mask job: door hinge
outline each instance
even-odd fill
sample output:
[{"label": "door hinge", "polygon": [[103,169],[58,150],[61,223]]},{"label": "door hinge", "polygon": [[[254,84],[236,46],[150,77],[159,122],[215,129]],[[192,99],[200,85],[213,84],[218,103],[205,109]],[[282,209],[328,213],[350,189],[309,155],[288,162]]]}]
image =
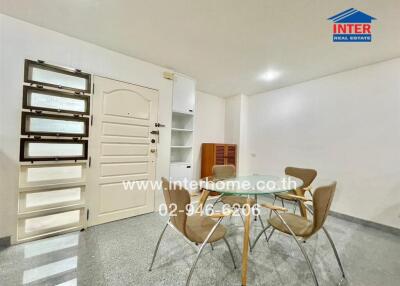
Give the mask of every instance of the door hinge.
[{"label": "door hinge", "polygon": [[91,126],[93,126],[93,114],[92,116],[91,114],[90,121]]},{"label": "door hinge", "polygon": [[174,73],[170,72],[164,72],[163,75],[164,78],[168,80],[173,80],[174,78]]},{"label": "door hinge", "polygon": [[89,156],[88,165],[90,169],[91,165],[91,160],[92,162],[91,157],[92,156]]},{"label": "door hinge", "polygon": [[94,94],[95,88],[95,84],[93,82],[92,89],[92,94]]},{"label": "door hinge", "polygon": [[87,222],[89,219],[89,209],[87,209]]}]

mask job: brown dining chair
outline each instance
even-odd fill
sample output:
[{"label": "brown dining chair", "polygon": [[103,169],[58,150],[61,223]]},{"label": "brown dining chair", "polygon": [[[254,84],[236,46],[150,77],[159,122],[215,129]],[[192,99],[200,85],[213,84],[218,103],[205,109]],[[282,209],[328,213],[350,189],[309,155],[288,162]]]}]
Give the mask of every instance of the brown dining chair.
[{"label": "brown dining chair", "polygon": [[[277,215],[268,219],[268,225],[257,236],[251,248],[252,251],[261,236],[268,228],[273,227],[272,231],[278,230],[279,231],[290,235],[294,238],[304,257],[312,274],[315,285],[319,285],[316,275],[308,256],[302,244],[302,243],[322,229],[326,235],[334,252],[336,259],[342,274],[343,279],[346,277],[335,245],[324,224],[328,215],[335,191],[336,186],[336,182],[329,185],[319,187],[315,190],[312,201],[313,208],[304,203],[305,208],[313,215],[313,220],[311,221],[304,217],[299,215],[286,213],[280,214],[279,211],[287,212],[287,208],[265,204],[260,204],[263,206],[273,211]],[[288,194],[293,200],[304,202],[311,200],[301,196]]]},{"label": "brown dining chair", "polygon": [[[191,268],[185,285],[189,285],[191,277],[200,256],[204,248],[208,243],[212,243],[222,240],[225,242],[231,257],[235,270],[236,266],[233,254],[230,246],[226,238],[227,229],[220,223],[224,217],[232,215],[232,211],[226,210],[225,212],[217,213],[215,212],[209,215],[199,213],[195,213],[192,215],[188,215],[188,210],[191,203],[189,192],[181,186],[171,184],[168,180],[162,177],[162,187],[165,200],[169,213],[169,219],[162,231],[157,243],[149,269],[150,272],[154,263],[161,240],[168,226],[169,226],[173,229],[198,250],[196,258]],[[200,247],[196,246],[201,243]]]},{"label": "brown dining chair", "polygon": [[[234,165],[214,165],[212,169],[212,176],[210,179],[215,181],[228,179],[236,176],[236,169]],[[221,195],[214,203],[214,205],[219,202],[232,206],[236,206],[242,208],[247,202],[247,197],[235,195]],[[250,206],[252,207],[255,203],[256,205],[256,201],[255,199],[251,199]]]},{"label": "brown dining chair", "polygon": [[[218,203],[222,203],[231,207],[237,210],[239,210],[239,214],[244,226],[245,222],[241,210],[247,202],[247,196],[233,195],[227,195],[223,194],[214,202],[213,207]],[[228,179],[236,176],[236,169],[234,165],[214,165],[212,169],[212,176],[210,179],[215,181]],[[255,207],[253,206],[257,203],[257,199],[250,198],[250,207]],[[264,228],[264,225],[261,219],[260,221],[262,228]],[[259,218],[255,215],[255,219]]]},{"label": "brown dining chair", "polygon": [[[303,185],[302,185],[295,190],[288,192],[281,193],[275,194],[273,204],[275,204],[276,199],[280,199],[283,207],[285,208],[284,201],[290,201],[299,204],[300,211],[302,216],[306,216],[306,211],[304,206],[302,202],[297,202],[295,198],[292,197],[292,195],[296,195],[305,196],[305,193],[308,192],[312,195],[311,188],[311,184],[317,176],[317,171],[313,169],[309,169],[293,167],[285,167],[285,174],[291,176],[301,179],[303,181]],[[296,206],[293,211],[296,212]],[[273,214],[271,210],[270,215]]]}]

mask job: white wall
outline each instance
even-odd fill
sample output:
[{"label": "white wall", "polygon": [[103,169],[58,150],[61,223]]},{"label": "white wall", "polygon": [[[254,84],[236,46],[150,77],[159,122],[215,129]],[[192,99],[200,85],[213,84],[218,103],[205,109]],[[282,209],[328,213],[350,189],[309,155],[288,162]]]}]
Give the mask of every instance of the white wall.
[{"label": "white wall", "polygon": [[194,178],[199,180],[201,171],[201,143],[224,143],[225,139],[225,99],[209,94],[197,91],[196,96],[195,122],[194,141],[193,148],[194,146]]},{"label": "white wall", "polygon": [[240,175],[247,175],[249,171],[247,165],[248,162],[246,154],[247,146],[247,119],[248,101],[247,96],[241,94],[236,96],[228,97],[226,100],[225,125],[225,143],[233,144],[237,144],[237,173]]},{"label": "white wall", "polygon": [[248,97],[248,144],[247,155],[251,172],[262,173],[283,173],[285,166],[311,167],[318,170],[319,183],[325,183],[330,180],[338,180],[338,186],[333,205],[333,210],[356,217],[400,228],[400,58],[389,61],[333,75],[273,91]]},{"label": "white wall", "polygon": [[[160,93],[159,102],[159,121],[167,125],[167,128],[160,128],[160,135],[161,141],[158,148],[157,177],[169,176],[170,134],[172,91],[172,82],[163,78],[162,74],[166,69],[135,59],[123,55],[52,31],[29,24],[4,15],[0,14],[0,46],[1,50],[0,107],[0,196],[0,237],[14,234],[16,227],[18,176],[19,139],[20,129],[20,121],[22,101],[22,94],[24,59],[41,59],[55,64],[77,68],[90,73],[158,89]],[[156,193],[156,204],[162,200],[162,193]]]}]

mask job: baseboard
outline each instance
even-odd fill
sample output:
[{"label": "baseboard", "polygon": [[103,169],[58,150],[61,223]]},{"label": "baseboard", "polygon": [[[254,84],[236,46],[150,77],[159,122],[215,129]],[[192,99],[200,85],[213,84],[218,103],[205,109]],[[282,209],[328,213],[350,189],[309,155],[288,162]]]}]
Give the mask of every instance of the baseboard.
[{"label": "baseboard", "polygon": [[11,244],[11,238],[9,235],[8,237],[4,237],[0,238],[0,249],[9,247]]},{"label": "baseboard", "polygon": [[349,221],[360,224],[361,225],[377,229],[386,232],[396,235],[400,236],[400,229],[393,227],[374,222],[358,218],[348,215],[340,213],[334,211],[330,211],[330,215],[334,216],[335,217]]}]

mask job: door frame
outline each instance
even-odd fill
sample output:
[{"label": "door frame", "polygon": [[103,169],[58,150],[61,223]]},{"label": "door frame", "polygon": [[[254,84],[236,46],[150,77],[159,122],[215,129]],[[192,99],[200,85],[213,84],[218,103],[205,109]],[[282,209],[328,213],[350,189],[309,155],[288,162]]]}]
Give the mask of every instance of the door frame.
[{"label": "door frame", "polygon": [[[94,175],[92,170],[91,163],[91,159],[93,151],[90,146],[92,145],[94,140],[93,136],[89,136],[88,160],[87,177],[86,200],[87,211],[86,216],[86,226],[89,227],[95,226],[101,224],[95,224],[93,218],[90,214],[90,210],[92,210],[95,206],[96,200],[95,196],[96,196],[94,180],[92,179]],[[158,101],[156,113],[156,121],[158,122],[160,106],[159,104],[160,98],[160,90],[158,89],[139,84],[134,83],[109,77],[96,74],[92,74],[92,95],[90,99],[91,110],[90,111],[90,127],[92,127],[94,122],[96,118],[94,112],[94,107],[93,102],[96,95],[95,78],[101,78],[136,86],[152,90],[158,92]],[[157,165],[159,164],[158,160],[159,158],[157,153],[154,166],[155,181],[158,178],[157,173]],[[153,201],[153,211],[155,211],[156,197],[156,192],[154,192],[153,195],[154,196]],[[119,220],[109,221],[114,222]],[[153,128],[158,129],[157,126]]]}]

